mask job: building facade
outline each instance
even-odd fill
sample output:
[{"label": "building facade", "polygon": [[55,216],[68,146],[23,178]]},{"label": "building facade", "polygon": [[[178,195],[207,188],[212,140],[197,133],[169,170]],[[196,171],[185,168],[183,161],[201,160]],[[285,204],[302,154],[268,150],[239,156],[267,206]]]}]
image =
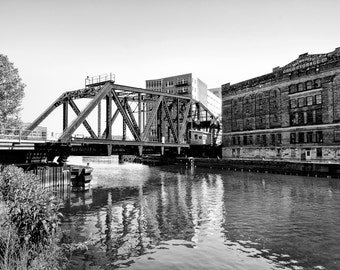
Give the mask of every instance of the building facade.
[{"label": "building facade", "polygon": [[331,52],[323,54],[302,54],[297,59],[283,67],[275,67],[271,73],[238,83],[233,85],[227,84],[222,85],[222,94],[223,158],[231,158],[289,160],[295,161],[306,160],[318,162],[325,162],[340,160],[340,47]]},{"label": "building facade", "polygon": [[207,104],[207,85],[197,77],[194,77],[192,73],[187,73],[189,74],[184,74],[180,75],[163,78],[152,80],[146,80],[146,89],[150,90],[163,92],[172,94],[188,96],[200,102],[206,106]]}]

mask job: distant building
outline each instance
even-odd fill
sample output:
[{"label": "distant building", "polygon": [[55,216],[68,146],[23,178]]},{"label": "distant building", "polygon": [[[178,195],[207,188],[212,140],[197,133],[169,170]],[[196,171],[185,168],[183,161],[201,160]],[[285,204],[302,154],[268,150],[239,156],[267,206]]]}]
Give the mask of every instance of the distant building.
[{"label": "distant building", "polygon": [[194,77],[192,73],[187,73],[189,74],[185,74],[174,76],[158,79],[150,80],[146,80],[146,89],[151,90],[163,92],[172,94],[188,96],[196,100],[201,102],[205,107],[207,104],[207,85],[197,77]]},{"label": "distant building", "polygon": [[269,159],[298,160],[325,161],[340,160],[340,47],[331,52],[323,54],[302,54],[297,59],[283,67],[274,68],[272,73],[267,74],[232,85],[228,84],[222,85],[223,113],[222,117],[223,135],[223,158]]},{"label": "distant building", "polygon": [[[207,108],[217,117],[221,116],[222,110],[222,101],[220,93],[221,93],[221,88],[213,88],[215,89],[208,89],[207,94]],[[219,89],[219,91],[217,90]]]},{"label": "distant building", "polygon": [[[207,85],[203,81],[196,77],[191,73],[150,80],[146,80],[146,89],[156,91],[172,94],[187,96],[192,98],[202,103],[209,110],[216,116],[221,114],[221,99],[208,90]],[[151,140],[159,140],[159,138],[156,138],[157,131],[156,118],[154,126],[152,125],[149,138]],[[151,111],[151,108],[148,108],[148,111]]]}]

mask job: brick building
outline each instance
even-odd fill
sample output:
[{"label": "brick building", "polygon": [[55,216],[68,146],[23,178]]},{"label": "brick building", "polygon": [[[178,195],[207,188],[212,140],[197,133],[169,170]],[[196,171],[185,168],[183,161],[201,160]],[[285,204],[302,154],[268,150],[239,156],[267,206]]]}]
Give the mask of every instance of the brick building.
[{"label": "brick building", "polygon": [[331,52],[323,54],[302,54],[297,59],[283,67],[275,67],[271,73],[231,85],[227,84],[222,85],[222,96],[223,158],[275,159],[292,160],[310,160],[315,162],[340,160],[340,47]]}]

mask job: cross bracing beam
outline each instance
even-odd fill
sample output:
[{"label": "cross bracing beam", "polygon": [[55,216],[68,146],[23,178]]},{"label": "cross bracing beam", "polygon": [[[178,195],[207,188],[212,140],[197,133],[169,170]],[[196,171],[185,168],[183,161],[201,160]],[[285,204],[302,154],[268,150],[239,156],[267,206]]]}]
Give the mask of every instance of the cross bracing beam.
[{"label": "cross bracing beam", "polygon": [[135,130],[136,130],[137,134],[140,135],[140,128],[138,126],[136,121],[132,110],[126,98],[125,103],[125,107],[130,117],[130,118]]},{"label": "cross bracing beam", "polygon": [[63,103],[62,101],[61,101],[64,94],[63,93],[60,97],[55,100],[55,102],[50,105],[41,115],[26,128],[27,129],[23,131],[22,136],[25,137],[29,135],[36,127],[52,113],[57,107]]},{"label": "cross bracing beam", "polygon": [[163,99],[163,106],[167,120],[171,131],[173,136],[176,143],[178,142],[178,138],[174,127],[173,121],[171,115],[171,114],[167,105],[165,99]]},{"label": "cross bracing beam", "polygon": [[111,93],[114,101],[123,118],[124,122],[125,123],[126,123],[135,139],[135,140],[140,141],[139,130],[136,129],[136,127],[131,120],[120,100],[115,91],[115,90],[112,89]]},{"label": "cross bracing beam", "polygon": [[147,139],[147,136],[150,131],[150,129],[152,125],[153,121],[154,121],[158,111],[160,105],[163,99],[163,96],[159,96],[158,98],[153,105],[153,107],[148,120],[147,121],[147,122],[141,137],[141,140],[144,141]]},{"label": "cross bracing beam", "polygon": [[59,139],[59,140],[63,142],[67,142],[70,140],[73,133],[84,121],[86,118],[93,110],[104,97],[108,94],[112,87],[111,83],[106,83],[98,92],[88,104],[85,108],[69,126],[63,133]]},{"label": "cross bracing beam", "polygon": [[190,109],[191,111],[192,102],[187,102],[189,103],[185,104],[185,110],[183,114],[183,120],[181,125],[180,126],[179,134],[178,139],[179,137],[179,143],[183,142],[184,140],[183,136],[184,136],[187,126],[187,122]]},{"label": "cross bracing beam", "polygon": [[[117,109],[112,117],[110,121],[110,125],[112,126],[116,119],[119,114],[119,110]],[[102,135],[102,139],[103,138],[107,137],[107,128],[106,128],[103,133]]]},{"label": "cross bracing beam", "polygon": [[[96,139],[97,138],[98,138],[94,131],[92,129],[88,122],[85,119],[82,124],[83,124],[91,136],[91,137]],[[69,103],[72,109],[73,109],[77,116],[79,116],[81,112],[80,111],[79,109],[73,100],[70,100]]]}]

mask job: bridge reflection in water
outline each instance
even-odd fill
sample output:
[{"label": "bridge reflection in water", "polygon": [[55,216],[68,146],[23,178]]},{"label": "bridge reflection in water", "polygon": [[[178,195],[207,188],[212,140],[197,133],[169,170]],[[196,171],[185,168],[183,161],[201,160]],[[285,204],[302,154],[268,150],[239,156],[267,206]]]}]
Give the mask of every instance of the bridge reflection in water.
[{"label": "bridge reflection in water", "polygon": [[62,240],[66,242],[77,242],[92,239],[96,242],[88,250],[73,254],[73,263],[68,269],[94,269],[97,265],[104,269],[122,268],[137,269],[338,269],[340,262],[340,214],[340,184],[337,180],[278,175],[219,171],[206,171],[198,169],[184,169],[172,167],[149,167],[137,164],[118,165],[114,164],[92,163],[94,170],[93,189],[88,193],[72,194],[66,202],[63,212],[65,218],[62,224],[63,234]]}]

